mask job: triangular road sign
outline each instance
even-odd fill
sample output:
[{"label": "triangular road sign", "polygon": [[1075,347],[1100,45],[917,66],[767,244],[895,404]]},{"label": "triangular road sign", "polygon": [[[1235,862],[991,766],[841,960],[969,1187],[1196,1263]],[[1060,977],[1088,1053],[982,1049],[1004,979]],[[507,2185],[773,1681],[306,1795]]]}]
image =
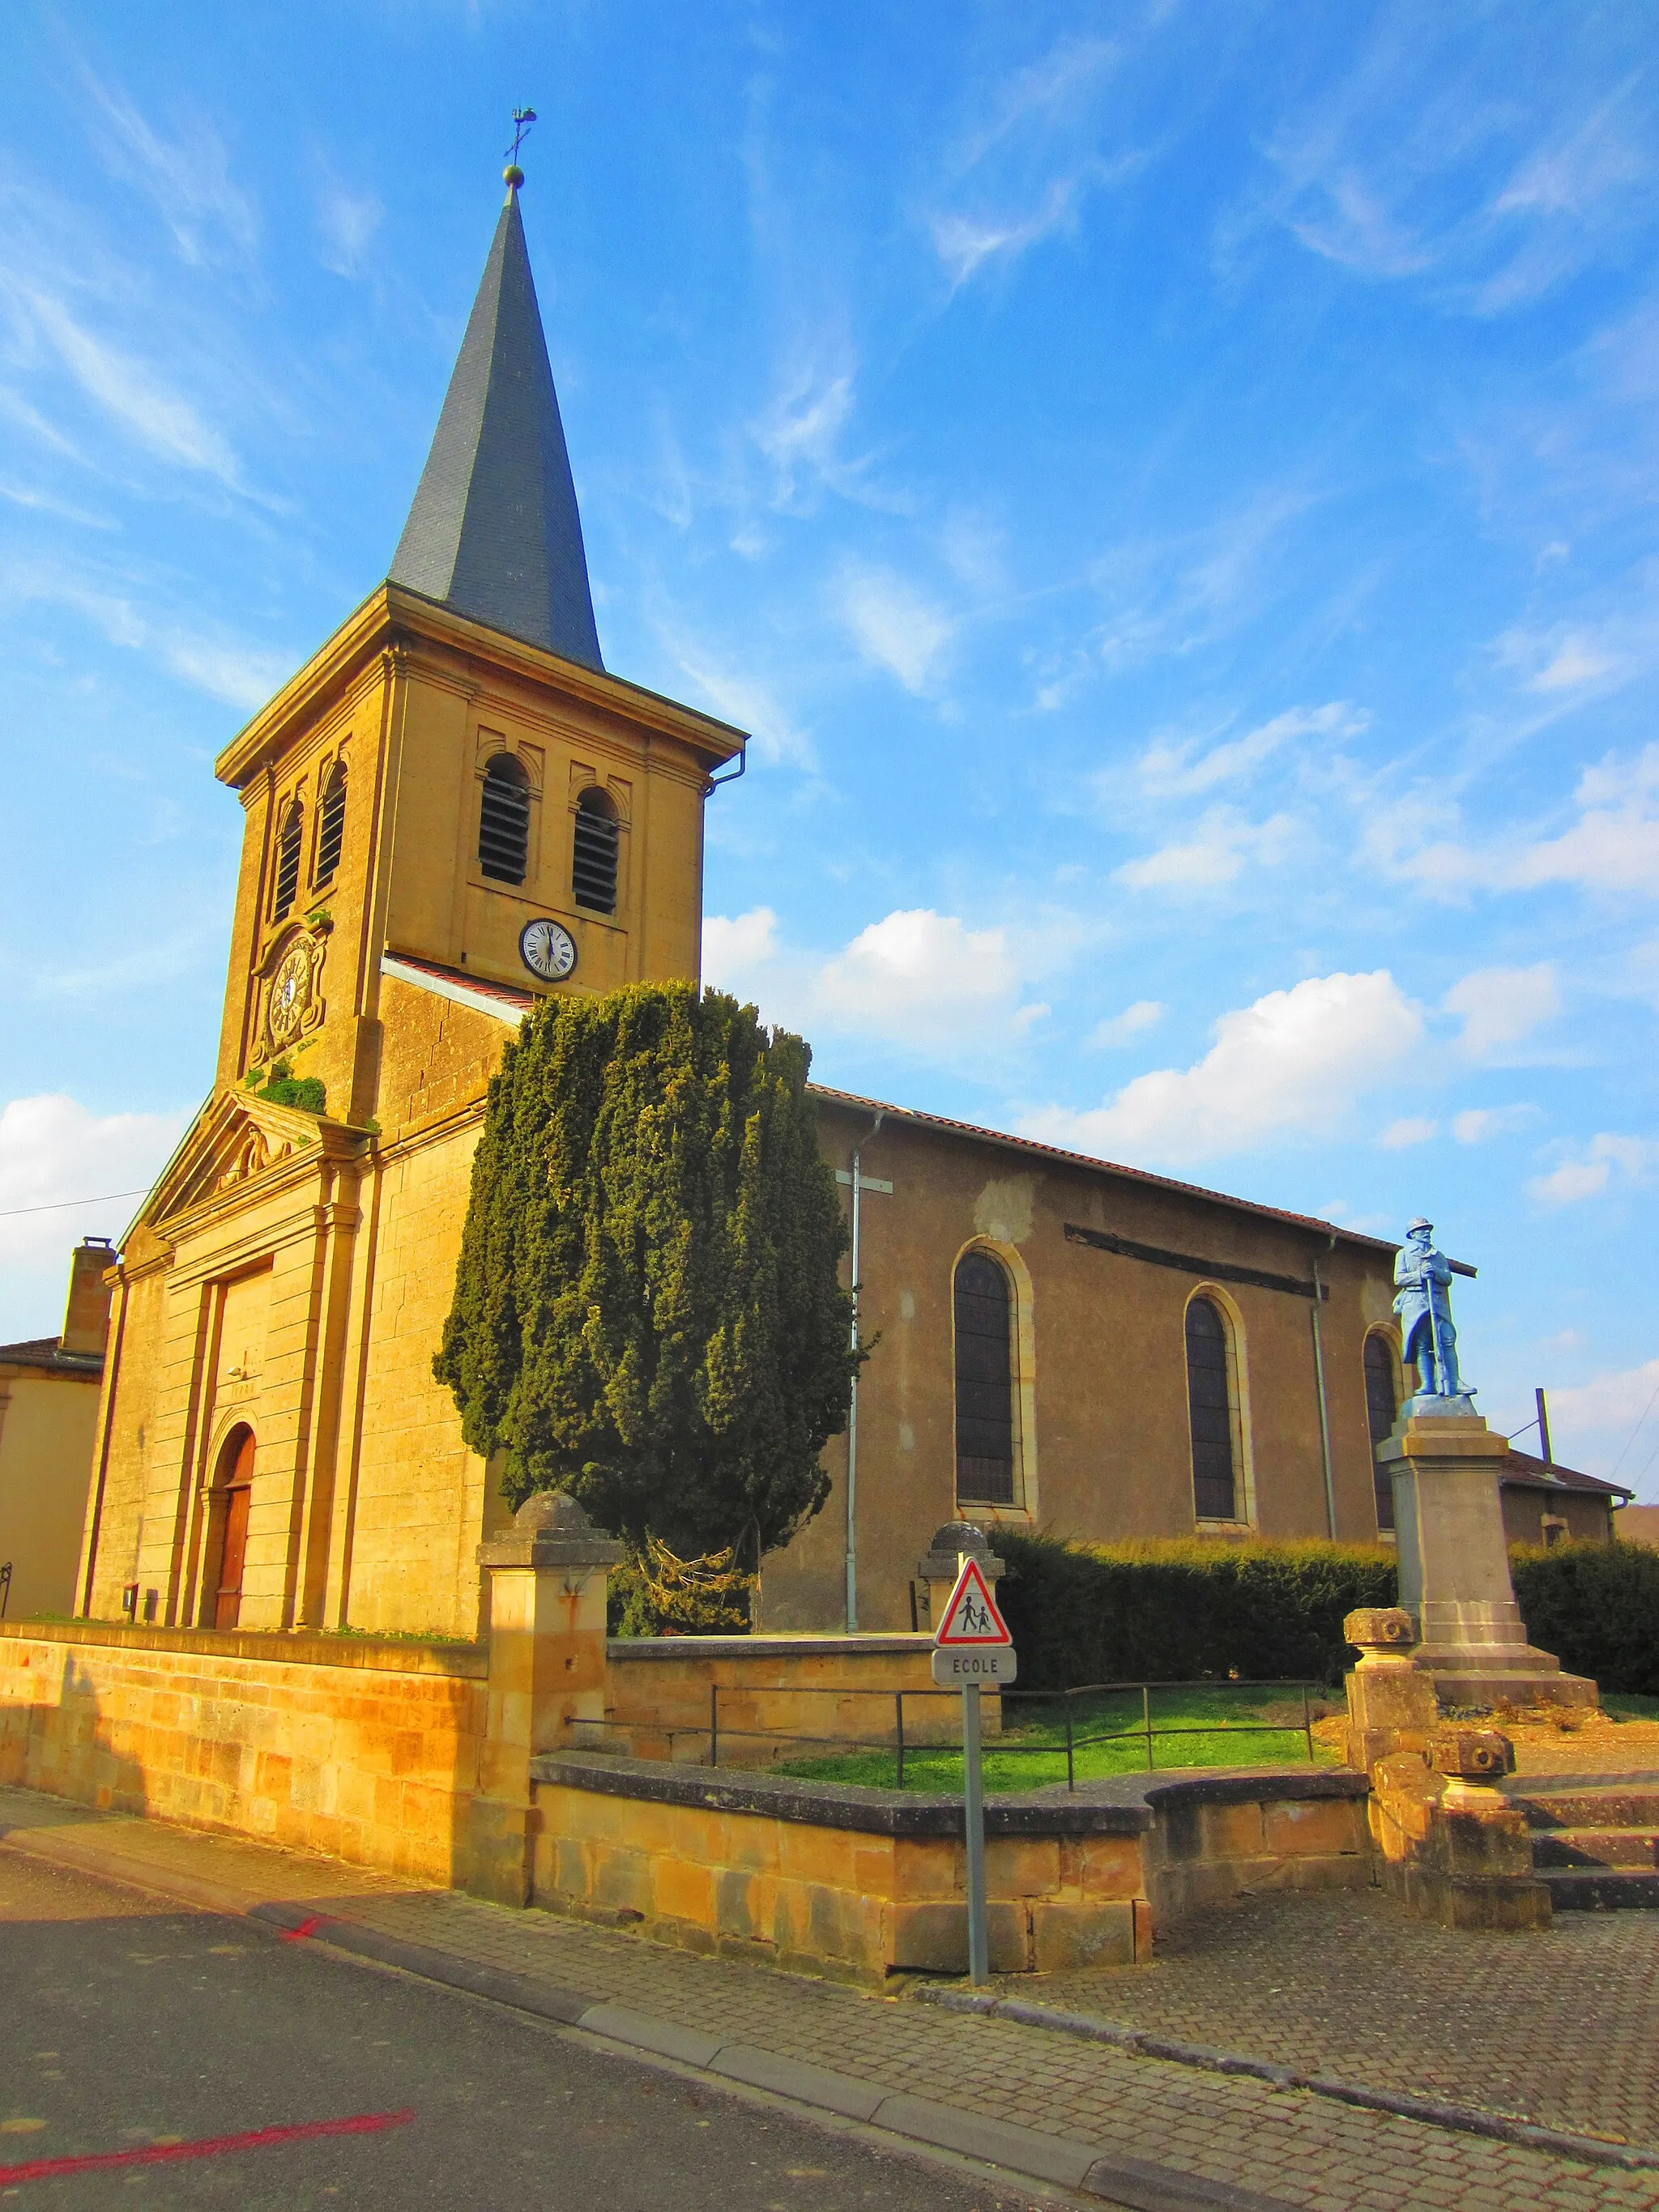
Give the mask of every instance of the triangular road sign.
[{"label": "triangular road sign", "polygon": [[965,1561],[950,1597],[934,1640],[936,1647],[952,1648],[966,1646],[1012,1648],[1012,1637],[976,1559],[969,1556]]}]

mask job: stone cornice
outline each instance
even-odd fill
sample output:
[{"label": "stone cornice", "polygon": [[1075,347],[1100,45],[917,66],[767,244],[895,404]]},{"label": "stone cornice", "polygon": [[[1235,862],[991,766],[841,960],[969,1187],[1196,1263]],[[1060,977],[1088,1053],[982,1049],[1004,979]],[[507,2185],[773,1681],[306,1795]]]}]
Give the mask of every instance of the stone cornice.
[{"label": "stone cornice", "polygon": [[389,645],[441,647],[480,659],[494,670],[684,746],[707,773],[738,756],[745,734],[732,726],[605,672],[593,671],[487,628],[400,586],[384,583],[351,614],[330,639],[217,756],[214,772],[220,781],[240,789],[285,742],[296,723],[314,718],[374,655]]}]

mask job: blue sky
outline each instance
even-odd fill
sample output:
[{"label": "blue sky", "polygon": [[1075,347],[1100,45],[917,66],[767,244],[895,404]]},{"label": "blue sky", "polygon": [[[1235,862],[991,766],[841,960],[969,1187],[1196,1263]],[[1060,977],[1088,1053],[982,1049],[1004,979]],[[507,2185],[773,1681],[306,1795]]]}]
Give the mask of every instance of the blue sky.
[{"label": "blue sky", "polygon": [[56,1329],[70,1243],[121,1229],[131,1206],[13,1212],[143,1183],[210,1081],[240,812],[210,772],[222,742],[386,573],[495,224],[510,108],[534,105],[524,210],[581,503],[607,665],[753,729],[750,774],[709,806],[708,970],[810,1035],[822,1079],[1394,1235],[1420,1209],[1481,1273],[1458,1306],[1468,1367],[1490,1419],[1514,1431],[1548,1386],[1559,1454],[1659,1494],[1659,1380],[1655,1022],[1659,1008],[1658,91],[1648,12],[1620,3],[1485,6],[750,4],[177,4],[163,11],[15,6],[0,94],[0,1338]]}]

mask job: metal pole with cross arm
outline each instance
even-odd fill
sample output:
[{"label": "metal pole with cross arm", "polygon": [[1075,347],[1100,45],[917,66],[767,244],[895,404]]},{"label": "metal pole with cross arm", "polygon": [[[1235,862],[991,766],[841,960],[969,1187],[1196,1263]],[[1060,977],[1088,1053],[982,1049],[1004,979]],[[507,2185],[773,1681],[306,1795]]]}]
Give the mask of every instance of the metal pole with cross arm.
[{"label": "metal pole with cross arm", "polygon": [[1018,1669],[1010,1632],[977,1560],[969,1553],[958,1554],[959,1572],[935,1636],[932,1661],[933,1679],[939,1686],[960,1689],[963,1700],[963,1793],[966,1859],[969,1974],[974,1986],[982,1986],[989,1978],[988,1927],[986,1887],[981,1693],[983,1687],[1000,1689],[1012,1684]]}]

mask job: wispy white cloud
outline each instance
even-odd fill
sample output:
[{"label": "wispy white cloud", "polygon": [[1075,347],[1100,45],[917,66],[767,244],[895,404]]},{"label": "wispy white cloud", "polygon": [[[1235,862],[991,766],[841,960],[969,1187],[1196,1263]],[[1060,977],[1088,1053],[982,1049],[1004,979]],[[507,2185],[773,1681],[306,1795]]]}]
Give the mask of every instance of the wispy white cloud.
[{"label": "wispy white cloud", "polygon": [[1160,891],[1177,895],[1209,892],[1233,884],[1247,866],[1275,867],[1285,862],[1300,836],[1300,826],[1290,813],[1279,812],[1262,822],[1252,823],[1233,808],[1217,807],[1206,811],[1190,836],[1176,839],[1115,870],[1115,879],[1131,890]]},{"label": "wispy white cloud", "polygon": [[1316,504],[1316,495],[1297,485],[1268,486],[1202,527],[1182,532],[1128,539],[1107,548],[1092,564],[1090,580],[1103,602],[1103,616],[1088,637],[1090,658],[1115,674],[1164,657],[1183,657],[1237,629],[1263,605],[1278,587],[1283,544],[1292,525]]},{"label": "wispy white cloud", "polygon": [[1449,900],[1463,901],[1477,891],[1512,892],[1559,884],[1596,896],[1659,895],[1659,742],[1630,760],[1611,756],[1581,775],[1575,795],[1578,818],[1554,837],[1512,832],[1478,845],[1451,837],[1417,842],[1424,811],[1414,801],[1375,813],[1364,831],[1367,859],[1381,871]]},{"label": "wispy white cloud", "polygon": [[1559,1455],[1570,1457],[1570,1463],[1635,1486],[1651,1462],[1651,1448],[1659,1438],[1659,1357],[1623,1370],[1604,1370],[1578,1384],[1551,1383],[1547,1393],[1553,1442]]},{"label": "wispy white cloud", "polygon": [[842,572],[836,594],[839,612],[862,656],[873,665],[886,669],[909,691],[919,694],[927,690],[944,664],[956,627],[945,611],[904,578],[886,568],[850,562]]},{"label": "wispy white cloud", "polygon": [[0,569],[0,593],[14,605],[49,605],[65,608],[92,623],[111,645],[139,653],[191,687],[240,710],[252,710],[273,695],[292,671],[295,659],[283,652],[256,647],[232,634],[194,627],[171,613],[143,605],[129,587],[76,575],[60,567],[18,559]]},{"label": "wispy white cloud", "polygon": [[1385,970],[1310,978],[1221,1017],[1214,1025],[1214,1043],[1205,1057],[1184,1069],[1170,1068],[1139,1076],[1100,1108],[1079,1111],[1055,1106],[1024,1116],[1024,1133],[1106,1158],[1180,1164],[1254,1151],[1294,1135],[1329,1138],[1342,1132],[1358,1100],[1385,1084],[1424,1036],[1423,1015]]},{"label": "wispy white cloud", "polygon": [[1452,1133],[1458,1143],[1468,1146],[1482,1144],[1499,1136],[1518,1133],[1537,1119],[1537,1109],[1528,1103],[1519,1103],[1497,1108],[1466,1109],[1456,1113],[1452,1122]]},{"label": "wispy white cloud", "polygon": [[811,733],[777,696],[772,686],[752,669],[735,665],[713,647],[707,638],[695,634],[678,615],[660,614],[653,622],[659,641],[676,664],[696,700],[720,718],[751,734],[751,750],[760,761],[811,771],[817,765],[816,746]]},{"label": "wispy white cloud", "polygon": [[1100,1020],[1085,1042],[1096,1048],[1113,1049],[1127,1046],[1161,1021],[1166,1010],[1161,1002],[1138,1000],[1116,1016]]},{"label": "wispy white cloud", "polygon": [[234,179],[228,150],[221,135],[205,118],[185,109],[176,112],[171,137],[156,128],[120,87],[106,84],[88,68],[81,72],[89,100],[94,144],[110,173],[140,188],[159,210],[181,258],[191,264],[251,258],[258,241],[258,220],[252,199]]},{"label": "wispy white cloud", "polygon": [[1425,1116],[1405,1116],[1393,1121],[1382,1130],[1376,1141],[1384,1149],[1392,1151],[1408,1148],[1433,1139],[1439,1134],[1439,1125],[1434,1119]]},{"label": "wispy white cloud", "polygon": [[1553,962],[1545,961],[1526,968],[1495,967],[1473,971],[1448,991],[1442,1001],[1443,1010],[1462,1018],[1463,1024],[1457,1050],[1467,1059],[1488,1063],[1530,1036],[1535,1030],[1561,1012],[1561,999]]},{"label": "wispy white cloud", "polygon": [[372,191],[353,187],[325,165],[320,167],[315,193],[315,218],[323,267],[344,278],[354,279],[362,275],[369,262],[369,252],[385,216],[384,202]]},{"label": "wispy white cloud", "polygon": [[1612,90],[1571,82],[1570,71],[1553,88],[1543,129],[1532,125],[1536,106],[1497,95],[1488,71],[1468,54],[1468,25],[1448,18],[1425,39],[1402,38],[1401,19],[1389,15],[1358,51],[1344,81],[1324,84],[1266,141],[1273,180],[1225,219],[1220,238],[1226,256],[1263,224],[1279,225],[1305,249],[1365,282],[1424,283],[1440,304],[1485,317],[1531,305],[1583,269],[1613,254],[1653,210],[1656,168],[1650,152],[1653,96],[1640,69]]},{"label": "wispy white cloud", "polygon": [[1091,36],[1064,36],[1041,56],[999,80],[981,114],[948,159],[933,198],[921,218],[954,292],[990,264],[1011,264],[1044,239],[1074,228],[1086,198],[1096,191],[1114,188],[1140,171],[1148,157],[1139,147],[1103,153],[1097,145],[1105,90],[1124,56],[1122,43]]},{"label": "wispy white cloud", "polygon": [[1587,1146],[1561,1159],[1553,1169],[1528,1182],[1528,1194],[1541,1205],[1554,1208],[1599,1196],[1618,1185],[1646,1183],[1659,1164],[1659,1139],[1602,1132],[1594,1136]]},{"label": "wispy white cloud", "polygon": [[1281,713],[1237,738],[1210,744],[1203,738],[1180,738],[1170,732],[1160,733],[1141,755],[1138,768],[1143,785],[1153,794],[1171,796],[1201,795],[1218,784],[1247,775],[1282,750],[1306,736],[1336,740],[1361,734],[1370,726],[1370,716],[1346,702],[1334,702],[1317,707],[1297,707]]},{"label": "wispy white cloud", "polygon": [[240,464],[228,440],[187,398],[168,384],[152,367],[82,326],[59,301],[37,290],[27,295],[27,305],[37,325],[85,395],[146,449],[167,462],[212,475],[231,489],[243,489]]}]

